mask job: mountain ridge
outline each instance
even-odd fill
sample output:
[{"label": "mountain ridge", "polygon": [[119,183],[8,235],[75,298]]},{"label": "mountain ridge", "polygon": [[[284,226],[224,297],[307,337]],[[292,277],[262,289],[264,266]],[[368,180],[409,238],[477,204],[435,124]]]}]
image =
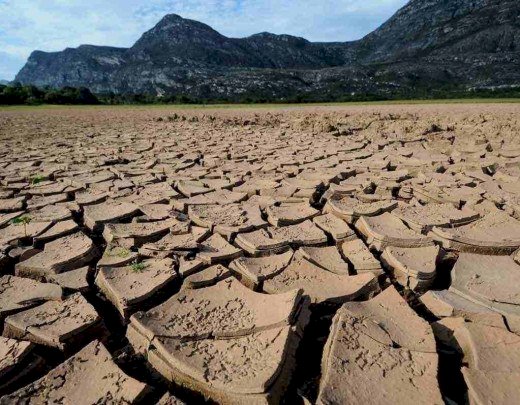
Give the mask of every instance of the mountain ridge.
[{"label": "mountain ridge", "polygon": [[278,100],[297,94],[328,97],[340,94],[388,94],[451,88],[488,88],[520,85],[520,2],[513,0],[411,0],[380,27],[360,40],[347,42],[311,42],[303,38],[284,34],[280,35],[264,32],[241,38],[228,38],[204,23],[171,14],[166,15],[151,29],[147,31],[129,48],[122,48],[87,45],[51,53],[33,52],[15,80],[24,84],[55,87],[84,86],[98,93],[111,92],[125,94],[145,93],[157,95],[182,94],[197,97],[232,99],[246,95]]}]

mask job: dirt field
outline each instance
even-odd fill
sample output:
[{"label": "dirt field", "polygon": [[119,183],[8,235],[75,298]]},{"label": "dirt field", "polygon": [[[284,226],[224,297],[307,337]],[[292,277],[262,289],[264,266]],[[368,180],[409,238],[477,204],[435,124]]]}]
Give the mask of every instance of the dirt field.
[{"label": "dirt field", "polygon": [[113,107],[0,109],[0,325],[0,404],[34,401],[74,404],[106,403],[193,404],[206,400],[223,404],[302,403],[334,404],[405,403],[520,403],[520,200],[520,104],[441,104],[437,105],[383,105],[240,108]]}]

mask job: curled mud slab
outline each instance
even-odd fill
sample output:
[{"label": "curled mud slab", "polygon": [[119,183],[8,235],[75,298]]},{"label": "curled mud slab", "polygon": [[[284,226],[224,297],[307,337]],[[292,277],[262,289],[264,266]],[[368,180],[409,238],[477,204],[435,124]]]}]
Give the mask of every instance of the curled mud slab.
[{"label": "curled mud slab", "polygon": [[292,289],[299,288],[303,289],[304,293],[310,297],[312,303],[316,304],[323,303],[336,304],[357,299],[368,296],[379,291],[379,287],[375,275],[369,273],[353,276],[346,274],[337,274],[324,269],[301,257],[292,260],[291,264],[275,276],[264,281],[263,286],[264,291],[271,294],[284,292]]},{"label": "curled mud slab", "polygon": [[78,268],[92,261],[97,256],[97,250],[91,239],[81,232],[55,240],[46,244],[44,250],[28,259],[17,264],[15,270],[17,275],[29,277],[41,277],[50,274],[57,274]]},{"label": "curled mud slab", "polygon": [[238,403],[248,401],[255,403],[268,403],[281,400],[282,389],[288,385],[289,374],[294,366],[294,355],[307,321],[307,303],[299,290],[277,295],[265,295],[252,292],[234,279],[218,281],[215,286],[205,288],[183,290],[162,305],[144,313],[138,313],[133,316],[128,331],[128,338],[136,350],[143,353],[151,364],[168,380],[190,387],[195,387],[214,400],[226,403]]},{"label": "curled mud slab", "polygon": [[436,270],[439,260],[440,250],[438,246],[431,245],[423,247],[396,247],[390,246],[385,249],[381,257],[382,262],[387,269],[391,271],[399,284],[412,290],[417,291],[423,291],[428,289],[434,282],[436,275]]},{"label": "curled mud slab", "polygon": [[89,205],[84,208],[84,224],[92,231],[101,231],[105,223],[113,223],[136,215],[140,211],[136,205],[128,203],[113,201],[109,201],[96,205]]},{"label": "curled mud slab", "polygon": [[139,400],[146,392],[148,388],[145,384],[139,382],[125,375],[113,362],[109,353],[101,343],[94,341],[39,380],[9,395],[4,396],[0,400],[2,404],[18,403],[28,401],[32,401],[37,398],[44,403],[50,403],[62,401],[66,398],[67,403],[100,403],[111,401],[118,403],[133,403]]},{"label": "curled mud slab", "polygon": [[444,248],[457,251],[496,255],[505,255],[510,254],[520,247],[520,222],[514,218],[503,212],[495,212],[487,215],[479,220],[467,225],[452,229],[433,228],[430,234],[432,238],[438,240]]},{"label": "curled mud slab", "polygon": [[450,344],[463,355],[463,365],[461,370],[468,389],[469,400],[473,403],[482,404],[495,402],[504,404],[515,403],[520,400],[520,388],[517,381],[520,376],[520,360],[519,356],[520,334],[518,330],[512,331],[503,318],[490,317],[486,314],[477,314],[470,319],[456,318],[455,322],[444,322],[445,328],[449,330],[452,337]]},{"label": "curled mud slab", "polygon": [[520,266],[509,256],[495,256],[495,257],[464,253],[460,255],[458,260],[453,270],[453,282],[450,290],[459,295],[469,300],[494,310],[498,312],[520,316],[520,291],[518,287],[520,280]]},{"label": "curled mud slab", "polygon": [[94,334],[94,330],[100,326],[102,320],[95,310],[85,299],[81,294],[77,293],[62,301],[49,301],[41,305],[7,317],[5,321],[3,336],[19,339],[57,348],[63,351],[71,348],[71,346],[77,345],[89,335]]},{"label": "curled mud slab", "polygon": [[103,267],[98,273],[95,283],[108,299],[113,303],[120,313],[122,317],[126,318],[136,307],[141,302],[145,301],[177,278],[177,274],[173,266],[173,261],[170,259],[162,259],[160,260],[149,260],[123,267]]},{"label": "curled mud slab", "polygon": [[344,256],[352,266],[353,270],[356,274],[360,274],[368,272],[371,272],[377,275],[381,274],[383,272],[381,263],[370,251],[361,239],[354,239],[349,241],[344,242],[341,247],[341,251]]},{"label": "curled mud slab", "polygon": [[0,392],[12,391],[18,381],[29,375],[42,366],[43,360],[34,353],[35,345],[32,343],[15,339],[0,337],[0,377],[1,381],[0,388]]},{"label": "curled mud slab", "polygon": [[114,108],[67,108],[0,111],[0,395],[0,402],[200,404],[206,399],[224,404],[461,403],[519,403],[518,337],[520,333],[520,147],[520,108],[516,105],[453,105],[317,107],[248,109]]},{"label": "curled mud slab", "polygon": [[335,246],[329,246],[327,247],[301,247],[296,253],[296,257],[302,257],[322,268],[336,274],[345,275],[349,275],[348,265],[342,258],[338,250]]},{"label": "curled mud slab", "polygon": [[261,287],[264,280],[271,278],[275,276],[286,268],[293,258],[294,253],[291,249],[286,252],[278,255],[274,255],[263,257],[243,257],[236,259],[230,264],[230,268],[241,281],[247,286],[255,290]]},{"label": "curled mud slab", "polygon": [[60,300],[62,297],[62,288],[56,285],[47,283],[42,283],[25,278],[7,275],[0,278],[0,316],[3,317],[19,311],[42,303],[51,300]]},{"label": "curled mud slab", "polygon": [[382,251],[386,246],[403,247],[422,247],[434,244],[431,239],[421,234],[410,229],[399,219],[387,213],[381,215],[372,217],[361,217],[356,223],[356,228],[364,237],[368,245],[378,251]]},{"label": "curled mud slab", "polygon": [[328,342],[325,347],[322,365],[322,378],[317,404],[339,403],[383,403],[387,401],[394,403],[443,404],[437,381],[438,358],[433,333],[428,323],[419,318],[394,289],[390,287],[378,296],[364,303],[347,303],[335,315]]}]

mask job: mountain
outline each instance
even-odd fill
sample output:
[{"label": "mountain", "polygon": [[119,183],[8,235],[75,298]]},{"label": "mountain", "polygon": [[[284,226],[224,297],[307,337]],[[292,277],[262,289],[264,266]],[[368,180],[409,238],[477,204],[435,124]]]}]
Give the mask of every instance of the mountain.
[{"label": "mountain", "polygon": [[1,80],[0,78],[0,85],[8,85],[10,82],[6,80]]},{"label": "mountain", "polygon": [[506,88],[520,86],[520,2],[516,0],[411,0],[379,28],[360,40],[350,42],[314,43],[299,37],[261,33],[245,38],[228,38],[205,24],[172,14],[165,17],[128,49],[87,45],[52,53],[34,51],[15,79],[24,84],[58,87],[88,87],[95,92],[167,94],[183,94],[195,97],[233,99],[248,97],[270,99],[277,99],[303,95],[310,98],[323,99],[359,94],[391,94],[414,95],[431,91],[451,91],[475,88]]},{"label": "mountain", "polygon": [[359,44],[359,48],[362,52],[364,61],[391,61],[428,56],[456,57],[467,54],[514,52],[519,50],[520,5],[517,1],[503,0],[412,0],[379,28],[365,37]]},{"label": "mountain", "polygon": [[79,87],[83,86],[98,91],[103,91],[109,86],[116,72],[126,63],[125,56],[127,49],[87,45],[82,45],[77,48],[68,48],[63,51],[50,53],[39,51],[32,52],[26,64],[18,74],[14,81],[24,84],[32,84],[38,86],[49,86],[57,88],[67,86]]}]

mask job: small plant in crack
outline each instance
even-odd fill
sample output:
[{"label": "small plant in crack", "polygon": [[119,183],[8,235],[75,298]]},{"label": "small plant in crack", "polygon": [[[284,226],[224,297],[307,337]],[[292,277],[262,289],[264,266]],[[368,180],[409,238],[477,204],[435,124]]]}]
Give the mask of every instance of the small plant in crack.
[{"label": "small plant in crack", "polygon": [[137,273],[141,273],[147,269],[148,265],[142,262],[135,261],[131,266],[133,272]]},{"label": "small plant in crack", "polygon": [[27,226],[31,221],[32,220],[30,216],[26,215],[24,215],[13,219],[11,222],[15,225],[23,225],[24,227],[24,232],[26,239],[27,237]]},{"label": "small plant in crack", "polygon": [[44,181],[45,180],[44,176],[40,175],[33,176],[30,180],[31,185],[36,185]]},{"label": "small plant in crack", "polygon": [[130,250],[122,247],[113,247],[108,253],[108,255],[112,257],[126,258],[126,257],[130,256],[131,252]]}]

